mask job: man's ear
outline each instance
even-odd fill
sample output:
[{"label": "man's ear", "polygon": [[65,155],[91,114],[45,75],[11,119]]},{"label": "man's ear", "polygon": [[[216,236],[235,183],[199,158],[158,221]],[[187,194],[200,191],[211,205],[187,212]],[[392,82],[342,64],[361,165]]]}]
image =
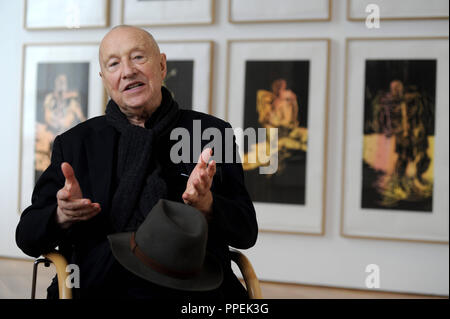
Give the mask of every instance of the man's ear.
[{"label": "man's ear", "polygon": [[162,79],[164,80],[166,76],[167,72],[167,66],[166,55],[163,53],[161,53],[161,57],[160,64],[162,75]]},{"label": "man's ear", "polygon": [[102,72],[99,72],[99,75],[102,79],[103,77]]}]

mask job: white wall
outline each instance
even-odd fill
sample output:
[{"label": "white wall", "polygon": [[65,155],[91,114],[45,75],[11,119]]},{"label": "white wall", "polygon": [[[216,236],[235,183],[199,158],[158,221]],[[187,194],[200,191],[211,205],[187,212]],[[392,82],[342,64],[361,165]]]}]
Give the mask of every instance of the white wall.
[{"label": "white wall", "polygon": [[[213,87],[213,113],[221,118],[225,115],[226,45],[227,39],[327,37],[332,39],[328,145],[328,160],[325,237],[296,235],[260,233],[257,245],[246,253],[251,260],[260,279],[308,284],[356,288],[365,288],[365,266],[374,262],[381,267],[381,290],[403,292],[449,295],[449,245],[341,238],[339,231],[341,199],[343,115],[344,103],[345,37],[448,36],[449,20],[429,21],[397,21],[383,22],[379,30],[367,30],[363,23],[346,21],[346,1],[338,0],[334,2],[331,22],[261,24],[234,25],[227,22],[227,0],[216,0],[216,22],[213,26],[171,27],[156,27],[151,30],[158,40],[184,40],[191,39],[212,40],[216,42]],[[2,41],[0,53],[1,72],[0,83],[2,118],[0,128],[0,148],[2,152],[0,170],[0,256],[25,257],[15,245],[14,234],[18,219],[18,176],[19,164],[22,52],[22,43],[100,41],[107,29],[83,30],[29,31],[23,30],[23,1],[10,1],[0,0],[0,37]],[[120,0],[111,0],[111,24],[118,24],[120,20]]]}]

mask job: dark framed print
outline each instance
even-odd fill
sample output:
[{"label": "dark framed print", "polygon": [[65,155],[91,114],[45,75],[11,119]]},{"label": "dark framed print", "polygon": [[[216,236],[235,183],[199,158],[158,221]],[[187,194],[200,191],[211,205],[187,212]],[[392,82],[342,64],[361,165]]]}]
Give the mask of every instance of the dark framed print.
[{"label": "dark framed print", "polygon": [[344,236],[439,242],[448,242],[448,76],[448,38],[405,39],[348,39],[347,47],[346,131],[344,169],[344,190],[341,231]]},{"label": "dark framed print", "polygon": [[102,115],[104,108],[104,89],[99,75],[98,54],[98,44],[30,44],[24,46],[23,54],[22,115],[20,181],[19,210],[23,211],[31,202],[31,194],[37,180],[50,163],[51,154],[54,138],[65,131],[91,117]]},{"label": "dark framed print", "polygon": [[232,23],[256,23],[279,22],[331,21],[331,12],[332,0],[318,0],[314,1],[302,0],[243,0],[229,0],[229,21]]},{"label": "dark framed print", "polygon": [[167,74],[164,83],[180,106],[180,108],[193,110],[206,113],[211,113],[212,84],[213,56],[213,49],[214,45],[212,41],[158,41],[161,52],[166,54],[167,60]]},{"label": "dark framed print", "polygon": [[[261,230],[266,231],[300,233],[321,235],[324,231],[324,189],[326,177],[325,165],[326,151],[326,140],[329,39],[287,39],[285,40],[248,40],[230,41],[228,45],[228,75],[227,118],[234,127],[244,170],[246,185],[256,209]],[[269,166],[266,155],[277,164],[270,173],[263,173],[263,168]],[[256,140],[250,140],[248,132],[255,132]]]},{"label": "dark framed print", "polygon": [[379,8],[380,20],[411,20],[434,19],[449,19],[449,1],[445,0],[430,0],[426,1],[418,0],[391,0],[387,1],[381,0],[347,0],[347,19],[351,21],[364,21],[371,12],[370,7],[376,6]]},{"label": "dark framed print", "polygon": [[144,26],[167,25],[183,25],[212,24],[214,21],[214,0],[121,0],[122,6],[121,23],[126,24]]},{"label": "dark framed print", "polygon": [[67,29],[90,28],[103,28],[109,26],[109,12],[110,0],[72,0],[68,1],[52,0],[24,0],[24,28],[29,30],[50,29]]}]

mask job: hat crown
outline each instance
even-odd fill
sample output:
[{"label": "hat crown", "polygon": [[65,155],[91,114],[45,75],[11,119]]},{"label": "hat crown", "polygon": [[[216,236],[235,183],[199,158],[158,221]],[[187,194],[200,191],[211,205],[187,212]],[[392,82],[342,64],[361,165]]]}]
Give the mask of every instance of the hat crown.
[{"label": "hat crown", "polygon": [[136,243],[145,255],[159,264],[168,269],[179,272],[195,272],[201,270],[205,257],[208,232],[208,225],[205,218],[201,212],[194,208],[181,203],[163,200],[160,200],[155,206],[141,225],[136,232]]}]

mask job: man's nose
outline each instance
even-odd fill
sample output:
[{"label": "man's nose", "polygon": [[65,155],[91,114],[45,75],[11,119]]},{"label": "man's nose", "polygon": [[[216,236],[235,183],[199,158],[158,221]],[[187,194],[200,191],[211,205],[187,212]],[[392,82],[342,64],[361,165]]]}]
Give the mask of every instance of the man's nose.
[{"label": "man's nose", "polygon": [[123,64],[123,68],[122,77],[125,79],[135,76],[137,72],[135,67],[134,64],[127,60]]}]

